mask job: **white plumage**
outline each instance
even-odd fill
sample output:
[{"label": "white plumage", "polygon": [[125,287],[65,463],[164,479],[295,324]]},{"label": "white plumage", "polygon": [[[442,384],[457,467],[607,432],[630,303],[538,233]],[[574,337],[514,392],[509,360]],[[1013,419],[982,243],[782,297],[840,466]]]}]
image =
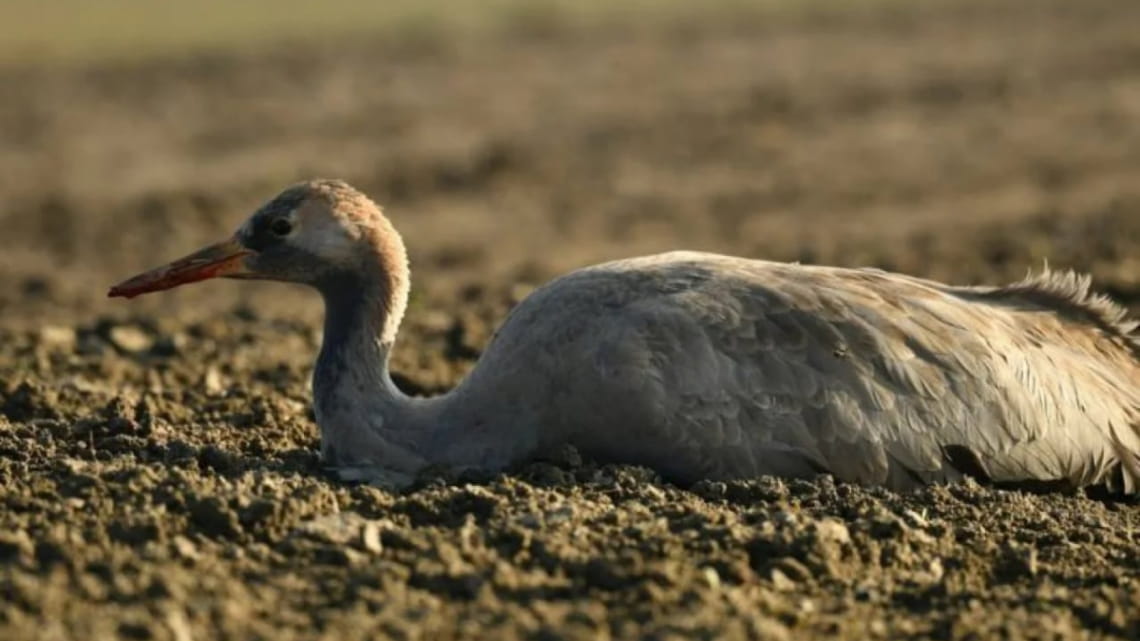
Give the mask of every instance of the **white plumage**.
[{"label": "white plumage", "polygon": [[[1058,482],[1079,486],[1102,484],[1132,494],[1140,487],[1140,338],[1120,307],[1089,291],[1089,278],[1049,271],[1001,289],[957,287],[877,270],[806,266],[691,252],[675,252],[602,264],[570,273],[538,289],[511,312],[468,377],[451,393],[432,399],[408,399],[390,382],[387,360],[408,292],[407,264],[401,239],[371,200],[340,181],[313,181],[290,188],[256,213],[232,243],[246,251],[238,276],[283,279],[314,285],[326,300],[325,340],[314,374],[315,407],[325,460],[348,478],[405,478],[431,463],[499,469],[569,442],[596,459],[644,464],[675,480],[743,478],[766,474],[805,478],[825,471],[842,480],[902,489],[972,475],[996,482]],[[176,285],[166,267],[160,283],[149,273],[122,284],[112,294],[132,295]],[[270,238],[271,222],[285,216],[295,223],[289,234]],[[343,242],[329,241],[330,221],[343,230]],[[305,241],[308,228],[321,231],[322,243]]]}]

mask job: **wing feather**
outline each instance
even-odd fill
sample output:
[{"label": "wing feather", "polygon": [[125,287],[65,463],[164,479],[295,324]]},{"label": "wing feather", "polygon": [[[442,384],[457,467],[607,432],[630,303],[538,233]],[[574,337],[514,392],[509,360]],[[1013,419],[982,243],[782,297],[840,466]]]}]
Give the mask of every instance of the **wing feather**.
[{"label": "wing feather", "polygon": [[[996,481],[1069,479],[1081,484],[1104,480],[1121,459],[1115,450],[1140,451],[1135,429],[1115,435],[1109,425],[1132,424],[1140,404],[1132,370],[1121,371],[1100,358],[1093,332],[1046,311],[1025,312],[962,297],[951,287],[872,270],[845,270],[750,262],[633,304],[626,315],[637,317],[660,370],[670,372],[657,400],[664,422],[684,423],[688,446],[701,452],[705,474],[725,476],[777,473],[798,456],[846,480],[902,486],[961,476],[946,448],[965,450]],[[1132,474],[1125,473],[1125,484],[1136,485]],[[669,390],[684,390],[669,399]]]}]

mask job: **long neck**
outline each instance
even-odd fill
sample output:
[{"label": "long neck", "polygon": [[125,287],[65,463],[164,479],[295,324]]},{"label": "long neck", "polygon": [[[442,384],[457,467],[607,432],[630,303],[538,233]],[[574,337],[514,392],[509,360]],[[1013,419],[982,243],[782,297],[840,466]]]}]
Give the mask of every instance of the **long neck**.
[{"label": "long neck", "polygon": [[318,285],[326,306],[323,341],[313,374],[314,411],[321,430],[322,453],[327,463],[335,466],[376,465],[391,468],[416,468],[424,463],[424,442],[430,438],[433,402],[408,397],[395,386],[389,374],[389,357],[407,301],[410,278],[402,245],[395,235],[393,243],[368,258],[370,264],[335,275]]},{"label": "long neck", "polygon": [[355,278],[342,278],[334,287],[322,288],[326,311],[322,344],[314,372],[314,388],[315,402],[325,410],[331,401],[343,403],[346,399],[335,397],[348,393],[344,385],[357,385],[372,396],[378,395],[394,404],[405,403],[406,399],[391,380],[388,364],[390,352],[400,323],[390,311],[391,307],[374,285]]},{"label": "long neck", "polygon": [[408,397],[395,386],[389,374],[389,356],[406,305],[410,279],[403,247],[392,230],[388,248],[375,256],[378,263],[335,276],[319,286],[326,304],[324,339],[313,377],[314,408],[321,431],[322,454],[327,464],[340,468],[364,468],[363,475],[375,468],[413,473],[428,463],[498,468],[534,447],[538,422],[525,412],[526,404],[515,400],[510,386],[496,384],[497,368],[478,368],[455,391],[429,399]]},{"label": "long neck", "polygon": [[318,284],[326,306],[323,343],[315,374],[315,392],[327,393],[347,379],[383,394],[390,394],[394,403],[405,400],[391,381],[388,371],[388,358],[406,308],[410,287],[410,272],[404,246],[398,234],[383,217],[375,217],[374,226],[365,228],[361,231],[373,237],[367,246],[371,248],[356,264],[335,272]]}]

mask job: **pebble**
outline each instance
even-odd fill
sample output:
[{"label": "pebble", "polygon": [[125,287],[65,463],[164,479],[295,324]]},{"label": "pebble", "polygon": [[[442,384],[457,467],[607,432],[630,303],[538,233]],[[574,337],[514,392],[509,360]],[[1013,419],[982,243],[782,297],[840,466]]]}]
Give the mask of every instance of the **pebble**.
[{"label": "pebble", "polygon": [[46,347],[63,350],[70,350],[74,348],[77,343],[77,334],[73,328],[61,326],[47,325],[40,328],[39,333],[39,342]]},{"label": "pebble", "polygon": [[818,521],[815,525],[818,537],[820,541],[826,541],[839,544],[845,544],[850,543],[850,534],[846,525],[838,520],[828,518]]},{"label": "pebble", "polygon": [[923,510],[923,515],[913,510],[907,509],[902,512],[902,515],[907,522],[913,527],[924,528],[930,525],[925,517],[925,510]]},{"label": "pebble", "polygon": [[111,328],[108,333],[108,338],[115,347],[124,352],[134,354],[146,352],[152,347],[154,341],[148,334],[138,327],[127,325],[119,325]]},{"label": "pebble", "polygon": [[165,622],[171,633],[171,637],[176,641],[193,641],[193,632],[186,616],[180,608],[172,607],[166,614]]},{"label": "pebble", "polygon": [[361,537],[363,526],[363,519],[357,514],[349,512],[319,516],[300,523],[295,531],[325,542],[340,545],[347,544]]},{"label": "pebble", "polygon": [[927,573],[931,583],[937,583],[941,581],[944,575],[944,567],[940,559],[934,558],[928,565]]},{"label": "pebble", "polygon": [[790,591],[795,589],[796,583],[787,576],[784,572],[779,569],[774,568],[770,570],[769,575],[775,589],[782,591]]},{"label": "pebble", "polygon": [[202,385],[207,394],[214,395],[221,394],[224,390],[224,386],[221,375],[218,369],[213,366],[209,366],[203,376]]},{"label": "pebble", "polygon": [[797,524],[799,520],[796,514],[785,510],[781,510],[773,515],[773,521],[780,525],[790,526]]},{"label": "pebble", "polygon": [[360,542],[362,549],[372,554],[380,554],[383,550],[383,546],[381,536],[381,529],[379,525],[376,521],[367,521],[361,529],[360,538]]},{"label": "pebble", "polygon": [[707,566],[703,568],[703,576],[708,587],[714,590],[719,589],[721,585],[721,580],[719,575],[715,568]]},{"label": "pebble", "polygon": [[800,561],[792,557],[783,557],[775,560],[772,564],[772,571],[781,573],[785,578],[794,583],[799,582],[806,582],[812,579],[812,571]]}]

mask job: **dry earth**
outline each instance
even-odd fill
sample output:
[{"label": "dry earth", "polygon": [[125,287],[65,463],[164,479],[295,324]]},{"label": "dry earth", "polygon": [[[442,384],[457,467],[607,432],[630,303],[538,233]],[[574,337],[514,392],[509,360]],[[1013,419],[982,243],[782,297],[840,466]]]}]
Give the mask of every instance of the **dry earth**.
[{"label": "dry earth", "polygon": [[569,268],[611,257],[682,247],[815,262],[876,265],[959,282],[1002,282],[1043,263],[1090,270],[1101,288],[1137,310],[1140,291],[1140,3],[1009,0],[1005,2],[884,4],[768,17],[720,15],[680,22],[574,28],[540,15],[485,38],[410,37],[65,68],[23,63],[0,69],[0,224],[0,638],[9,639],[739,639],[781,638],[1039,639],[1140,637],[1140,506],[1080,495],[1026,494],[967,484],[902,495],[832,483],[763,479],[677,488],[638,468],[602,467],[567,456],[490,478],[429,478],[402,495],[336,483],[321,474],[308,398],[308,371],[319,340],[319,306],[312,295],[283,285],[213,283],[128,303],[102,299],[107,284],[229,232],[254,206],[294,179],[318,175],[345,177],[383,201],[411,248],[417,288],[394,363],[405,388],[425,394],[447,389],[471,366],[498,320],[530,287]]}]

